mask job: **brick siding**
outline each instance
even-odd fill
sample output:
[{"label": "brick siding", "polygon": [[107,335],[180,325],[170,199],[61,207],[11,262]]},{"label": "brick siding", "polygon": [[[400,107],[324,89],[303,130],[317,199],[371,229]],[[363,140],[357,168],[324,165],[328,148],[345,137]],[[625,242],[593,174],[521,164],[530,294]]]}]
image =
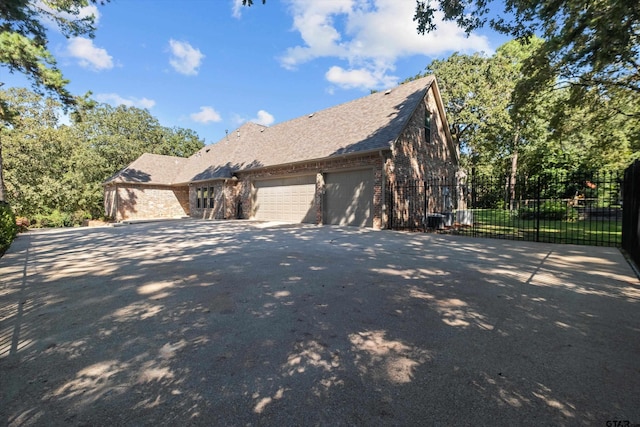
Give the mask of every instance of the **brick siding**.
[{"label": "brick siding", "polygon": [[105,188],[105,210],[107,215],[119,221],[131,219],[164,218],[182,217],[189,214],[189,206],[188,187],[148,186],[142,186],[134,184],[119,184]]},{"label": "brick siding", "polygon": [[[189,184],[189,201],[191,208],[190,210],[192,218],[206,219],[228,219],[237,218],[236,209],[235,184],[233,181],[225,183],[224,179],[223,180],[195,183]],[[198,208],[198,189],[213,189],[214,206],[210,206],[210,195],[206,201],[206,208],[202,202]]]},{"label": "brick siding", "polygon": [[[456,153],[452,153],[447,141],[443,121],[436,103],[432,87],[418,107],[397,142],[393,145],[391,157],[386,161],[385,170],[389,183],[408,183],[430,181],[455,178],[458,167],[454,160]],[[404,222],[413,221],[417,227],[424,219],[426,214],[436,212],[443,212],[447,210],[443,196],[439,193],[429,194],[427,200],[428,212],[421,212],[425,209],[411,209],[404,204],[409,203],[404,195],[397,193],[394,186],[394,193],[386,203],[395,203],[387,209],[393,208],[396,214],[404,212],[413,212],[413,218],[404,218]],[[430,135],[426,135],[425,119],[428,112],[431,118]],[[417,186],[418,193],[424,194],[424,186]]]}]

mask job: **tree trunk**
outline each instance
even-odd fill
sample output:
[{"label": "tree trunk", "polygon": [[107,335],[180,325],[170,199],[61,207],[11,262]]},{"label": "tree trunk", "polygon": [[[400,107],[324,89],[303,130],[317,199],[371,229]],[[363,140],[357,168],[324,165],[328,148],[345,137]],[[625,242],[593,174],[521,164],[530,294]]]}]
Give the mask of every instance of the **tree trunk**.
[{"label": "tree trunk", "polygon": [[0,202],[6,202],[6,188],[4,183],[3,172],[3,167],[2,146],[2,127],[0,127]]}]

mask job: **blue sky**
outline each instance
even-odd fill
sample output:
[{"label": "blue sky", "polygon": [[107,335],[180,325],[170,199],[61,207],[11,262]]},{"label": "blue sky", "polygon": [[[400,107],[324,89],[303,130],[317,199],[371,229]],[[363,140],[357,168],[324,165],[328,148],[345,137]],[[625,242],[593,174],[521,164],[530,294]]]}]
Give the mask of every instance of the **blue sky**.
[{"label": "blue sky", "polygon": [[[491,53],[507,39],[490,32],[475,33],[468,37],[452,23],[440,24],[437,32],[425,36],[417,35],[413,20],[415,0],[270,0],[264,5],[258,0],[251,8],[241,6],[239,0],[113,0],[104,6],[91,6],[85,10],[97,17],[96,37],[66,39],[53,28],[50,32],[50,49],[65,77],[71,81],[68,87],[75,95],[92,91],[94,99],[114,105],[121,103],[147,109],[165,126],[176,126],[193,129],[209,144],[216,142],[248,120],[269,126],[366,95],[373,89],[384,89],[420,72],[435,58],[445,58],[455,51],[470,53],[481,51]],[[5,87],[26,85],[23,79],[0,68],[0,80],[6,83]]]}]

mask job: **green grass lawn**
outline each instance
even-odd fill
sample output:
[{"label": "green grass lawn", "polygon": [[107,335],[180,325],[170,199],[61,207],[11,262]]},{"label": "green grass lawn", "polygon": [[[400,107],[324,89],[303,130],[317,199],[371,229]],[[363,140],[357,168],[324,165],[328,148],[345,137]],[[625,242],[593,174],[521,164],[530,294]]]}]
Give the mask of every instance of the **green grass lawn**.
[{"label": "green grass lawn", "polygon": [[621,245],[622,227],[622,220],[614,218],[577,220],[522,219],[515,213],[507,210],[491,209],[473,209],[473,226],[467,227],[462,227],[457,230],[458,234],[521,240],[560,243],[583,244],[605,246],[617,246]]}]

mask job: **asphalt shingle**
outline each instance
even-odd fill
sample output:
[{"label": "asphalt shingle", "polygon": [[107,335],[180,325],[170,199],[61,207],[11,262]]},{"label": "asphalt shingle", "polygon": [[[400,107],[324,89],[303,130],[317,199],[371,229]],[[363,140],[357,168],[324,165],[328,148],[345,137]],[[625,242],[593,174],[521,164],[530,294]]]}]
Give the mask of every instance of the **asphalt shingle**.
[{"label": "asphalt shingle", "polygon": [[411,116],[434,81],[434,76],[428,76],[417,80],[405,83],[387,91],[380,92],[268,127],[252,123],[246,123],[216,143],[206,146],[187,159],[180,159],[172,163],[173,157],[146,154],[121,171],[108,181],[177,184],[206,180],[230,178],[234,172],[264,167],[330,158],[351,153],[390,149],[393,142],[399,137]]},{"label": "asphalt shingle", "polygon": [[187,182],[230,177],[233,172],[271,166],[333,157],[350,153],[389,149],[392,143],[400,134],[417,106],[434,80],[433,75],[394,87],[390,90],[377,93],[268,127],[248,122],[218,142],[205,147],[189,158],[189,162],[176,177],[176,182]]},{"label": "asphalt shingle", "polygon": [[145,153],[143,155],[105,181],[105,183],[140,183],[152,185],[170,185],[174,183],[177,175],[188,162],[187,158]]}]

